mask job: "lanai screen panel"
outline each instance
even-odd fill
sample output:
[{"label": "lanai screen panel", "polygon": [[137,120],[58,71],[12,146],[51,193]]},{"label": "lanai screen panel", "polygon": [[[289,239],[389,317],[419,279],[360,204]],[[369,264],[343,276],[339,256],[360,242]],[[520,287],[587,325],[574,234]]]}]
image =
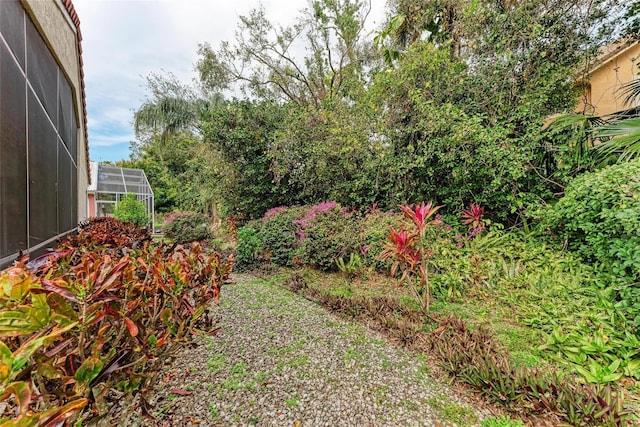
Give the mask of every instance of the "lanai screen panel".
[{"label": "lanai screen panel", "polygon": [[75,109],[74,90],[44,39],[19,0],[0,0],[0,269],[15,261],[20,251],[34,253],[56,244],[56,240],[74,230],[77,223],[77,177],[78,113]]},{"label": "lanai screen panel", "polygon": [[116,204],[120,201],[125,194],[130,193],[136,194],[137,199],[144,204],[153,221],[154,200],[152,190],[143,170],[139,169],[123,168],[107,165],[99,164],[98,169],[96,190],[97,210],[97,215],[108,215],[112,214]]}]

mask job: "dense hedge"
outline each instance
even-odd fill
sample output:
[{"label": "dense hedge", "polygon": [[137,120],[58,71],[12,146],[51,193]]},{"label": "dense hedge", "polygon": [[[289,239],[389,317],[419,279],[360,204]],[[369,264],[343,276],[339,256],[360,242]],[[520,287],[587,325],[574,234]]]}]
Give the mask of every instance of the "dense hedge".
[{"label": "dense hedge", "polygon": [[343,207],[333,201],[305,207],[279,207],[269,210],[261,220],[253,221],[238,231],[237,253],[240,261],[247,264],[257,260],[266,261],[282,266],[308,266],[325,271],[338,271],[338,260],[348,261],[353,258],[365,267],[383,270],[388,268],[388,262],[377,261],[376,257],[389,233],[389,228],[398,224],[398,215],[385,213],[376,209],[371,209],[365,212],[357,212]]},{"label": "dense hedge", "polygon": [[601,265],[603,269],[620,277],[626,277],[637,281],[640,270],[640,159],[631,162],[618,164],[606,167],[596,172],[583,174],[572,181],[565,191],[565,196],[546,212],[546,224],[566,240],[569,248],[576,251],[587,260]]},{"label": "dense hedge", "polygon": [[211,238],[211,232],[210,230],[211,222],[208,217],[200,213],[192,212],[181,212],[170,215],[165,221],[163,228],[165,235],[179,243],[195,241],[200,241]]}]

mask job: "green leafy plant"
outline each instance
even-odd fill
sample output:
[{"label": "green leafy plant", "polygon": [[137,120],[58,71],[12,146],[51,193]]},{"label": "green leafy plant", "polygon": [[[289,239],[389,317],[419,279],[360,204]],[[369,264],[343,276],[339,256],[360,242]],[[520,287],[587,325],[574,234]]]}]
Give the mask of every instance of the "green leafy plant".
[{"label": "green leafy plant", "polygon": [[361,273],[364,267],[362,259],[359,254],[353,252],[349,256],[349,261],[345,262],[343,257],[341,257],[336,260],[336,264],[340,272],[341,272],[350,276],[355,276]]},{"label": "green leafy plant", "polygon": [[542,224],[550,229],[566,242],[567,246],[587,261],[593,263],[602,276],[601,281],[609,284],[614,291],[610,298],[610,302],[616,302],[616,311],[622,312],[629,326],[637,331],[640,324],[640,305],[637,298],[640,294],[637,283],[640,278],[640,214],[640,159],[605,167],[596,172],[583,174],[570,183],[563,198],[550,208],[541,213]]},{"label": "green leafy plant", "polygon": [[179,243],[183,243],[195,241],[202,241],[211,237],[210,226],[211,224],[209,218],[202,214],[193,212],[184,212],[172,219],[172,221],[163,227],[166,236],[174,240]]},{"label": "green leafy plant", "polygon": [[440,322],[440,326],[434,332],[430,347],[438,357],[441,367],[451,375],[476,388],[494,402],[498,402],[507,408],[525,408],[529,414],[556,413],[571,425],[579,426],[586,425],[630,426],[634,419],[631,409],[625,407],[623,390],[613,391],[611,387],[597,384],[592,386],[583,384],[573,375],[561,375],[556,372],[523,368],[516,370],[509,359],[500,349],[491,333],[481,327],[476,330],[470,330],[464,321],[453,315]]},{"label": "green leafy plant", "polygon": [[236,251],[238,263],[246,265],[251,264],[256,259],[257,253],[261,243],[258,232],[254,227],[246,226],[237,230],[237,240]]},{"label": "green leafy plant", "polygon": [[130,222],[140,227],[149,226],[150,218],[149,214],[147,214],[145,205],[137,199],[136,195],[132,193],[127,193],[117,204],[114,211],[114,217],[119,220],[126,222]]},{"label": "green leafy plant", "polygon": [[583,174],[577,178],[567,187],[564,197],[547,211],[543,212],[543,222],[569,243],[569,248],[575,250],[587,260],[598,263],[611,272],[633,280],[637,279],[640,269],[640,238],[637,234],[640,224],[640,160],[605,167],[597,172]]}]

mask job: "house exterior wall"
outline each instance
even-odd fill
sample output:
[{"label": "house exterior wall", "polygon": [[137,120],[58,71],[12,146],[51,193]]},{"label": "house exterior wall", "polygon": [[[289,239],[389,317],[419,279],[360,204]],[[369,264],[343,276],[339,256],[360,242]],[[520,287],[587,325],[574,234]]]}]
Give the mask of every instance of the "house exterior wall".
[{"label": "house exterior wall", "polygon": [[0,269],[10,264],[20,252],[36,254],[55,244],[58,238],[76,229],[78,221],[87,217],[86,192],[88,177],[83,80],[81,66],[77,15],[74,21],[70,15],[73,8],[69,0],[0,0]]},{"label": "house exterior wall", "polygon": [[638,78],[640,59],[640,43],[637,42],[629,45],[614,45],[611,51],[604,55],[602,60],[589,72],[589,83],[578,106],[576,111],[587,114],[600,116],[614,113],[631,107],[625,106],[619,90],[624,84]]}]

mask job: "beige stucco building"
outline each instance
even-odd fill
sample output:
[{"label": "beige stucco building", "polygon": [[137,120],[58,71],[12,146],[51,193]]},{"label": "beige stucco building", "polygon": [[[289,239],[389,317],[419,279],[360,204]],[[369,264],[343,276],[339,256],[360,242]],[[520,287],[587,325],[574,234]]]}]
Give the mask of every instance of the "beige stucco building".
[{"label": "beige stucco building", "polygon": [[34,254],[54,245],[59,238],[76,229],[78,222],[87,217],[86,190],[88,184],[88,147],[86,123],[86,107],[82,64],[80,23],[71,0],[0,0],[0,268],[10,264],[20,251]]},{"label": "beige stucco building", "polygon": [[634,106],[624,105],[619,89],[626,83],[638,78],[640,59],[640,42],[620,41],[604,48],[596,62],[589,70],[581,99],[577,108],[578,112],[596,116],[608,115]]}]

